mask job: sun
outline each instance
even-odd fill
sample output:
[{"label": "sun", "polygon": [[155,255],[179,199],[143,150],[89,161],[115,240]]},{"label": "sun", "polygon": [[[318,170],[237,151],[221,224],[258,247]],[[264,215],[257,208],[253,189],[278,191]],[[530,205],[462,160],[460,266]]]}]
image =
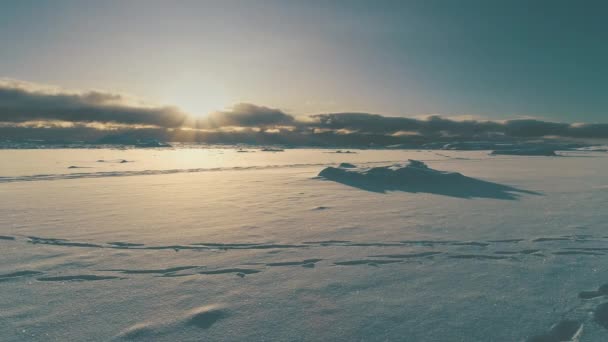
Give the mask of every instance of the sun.
[{"label": "sun", "polygon": [[226,89],[218,84],[203,84],[199,82],[189,82],[187,83],[177,84],[166,90],[162,99],[165,104],[178,107],[185,112],[196,117],[204,117],[211,113],[225,109],[233,104],[234,100],[230,97]]},{"label": "sun", "polygon": [[216,97],[204,97],[201,96],[197,97],[187,97],[174,100],[175,105],[182,109],[184,111],[191,115],[198,117],[202,117],[214,112],[224,110],[228,105],[225,101]]}]

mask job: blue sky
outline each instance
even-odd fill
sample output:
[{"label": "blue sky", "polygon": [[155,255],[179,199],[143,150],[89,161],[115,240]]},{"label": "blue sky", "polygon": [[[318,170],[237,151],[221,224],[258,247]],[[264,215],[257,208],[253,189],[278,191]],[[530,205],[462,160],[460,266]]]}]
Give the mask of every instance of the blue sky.
[{"label": "blue sky", "polygon": [[608,78],[608,3],[601,1],[523,1],[519,0],[449,1],[60,1],[9,1],[0,3],[0,76],[75,89],[96,89],[132,94],[158,103],[176,105],[197,116],[241,101],[282,109],[293,114],[352,111],[398,116],[410,116],[430,114],[475,116],[493,119],[504,119],[530,116],[554,121],[577,122],[606,122]]}]

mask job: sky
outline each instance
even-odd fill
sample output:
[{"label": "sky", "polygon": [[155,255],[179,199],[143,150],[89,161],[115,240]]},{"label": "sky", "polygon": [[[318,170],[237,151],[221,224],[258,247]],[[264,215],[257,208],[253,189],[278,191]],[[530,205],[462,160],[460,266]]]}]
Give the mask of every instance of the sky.
[{"label": "sky", "polygon": [[2,1],[0,8],[0,77],[60,86],[70,89],[94,89],[134,95],[162,105],[173,105],[198,116],[242,102],[278,108],[295,115],[334,112],[364,112],[395,116],[411,116],[433,114],[448,116],[467,115],[492,119],[531,117],[568,122],[606,122],[608,67],[608,20],[608,3],[601,1],[444,0],[392,1],[106,1]]},{"label": "sky", "polygon": [[535,139],[540,138],[607,139],[608,77],[608,2],[589,0],[579,2],[558,0],[433,0],[365,1],[355,0],[127,1],[24,0],[0,2],[0,140],[23,139],[102,141],[119,136],[218,143],[263,142],[315,145],[349,144],[366,145],[442,141],[452,139]]}]

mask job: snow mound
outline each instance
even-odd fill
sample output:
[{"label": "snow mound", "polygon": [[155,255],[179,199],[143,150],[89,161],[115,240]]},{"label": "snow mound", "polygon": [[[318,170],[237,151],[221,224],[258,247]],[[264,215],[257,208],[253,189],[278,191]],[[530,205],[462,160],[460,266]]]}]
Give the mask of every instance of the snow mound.
[{"label": "snow mound", "polygon": [[495,150],[490,153],[493,155],[511,155],[534,156],[557,156],[554,149],[550,147],[541,147],[537,148],[529,148],[513,149],[499,150]]},{"label": "snow mound", "polygon": [[479,198],[517,199],[518,193],[539,194],[531,191],[522,190],[509,186],[468,177],[456,172],[441,171],[430,168],[425,162],[410,159],[407,163],[373,167],[359,167],[345,162],[338,167],[327,167],[318,174],[320,178],[351,186],[364,190],[377,192],[398,191],[417,193],[430,193],[448,196],[466,198],[481,197]]},{"label": "snow mound", "polygon": [[324,153],[328,153],[345,154],[357,154],[357,152],[348,150],[335,150],[337,151],[332,151],[326,152]]},{"label": "snow mound", "polygon": [[124,159],[106,160],[101,159],[96,161],[99,163],[125,163],[132,162]]},{"label": "snow mound", "polygon": [[136,147],[147,148],[156,148],[167,147],[171,147],[173,146],[165,142],[160,141],[156,139],[151,139],[147,140],[138,140],[134,143]]},{"label": "snow mound", "polygon": [[358,167],[349,163],[343,163],[338,167],[327,167],[319,173],[319,176],[331,180],[358,180],[370,182],[377,182],[397,184],[420,184],[432,181],[454,182],[462,176],[460,173],[440,171],[429,168],[424,162],[416,160],[410,160],[404,164],[397,164],[386,166],[370,167],[372,168]]},{"label": "snow mound", "polygon": [[210,328],[219,321],[229,317],[229,312],[223,306],[215,305],[208,305],[199,308],[195,308],[182,315],[177,315],[172,319],[167,319],[163,320],[138,323],[119,333],[115,338],[117,340],[141,340],[145,341],[156,340],[161,336],[178,334],[193,328],[197,330],[205,330]]},{"label": "snow mound", "polygon": [[265,147],[267,148],[263,148],[259,151],[266,152],[284,152],[284,149],[280,148],[272,147]]}]

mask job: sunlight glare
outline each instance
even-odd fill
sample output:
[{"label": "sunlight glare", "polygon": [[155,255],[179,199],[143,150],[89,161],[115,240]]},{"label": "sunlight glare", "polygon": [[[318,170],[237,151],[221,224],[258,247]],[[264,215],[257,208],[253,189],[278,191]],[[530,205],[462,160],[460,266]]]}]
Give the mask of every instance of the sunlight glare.
[{"label": "sunlight glare", "polygon": [[229,97],[226,89],[219,84],[205,84],[197,82],[189,82],[187,83],[175,84],[171,89],[167,89],[163,98],[163,103],[170,103],[175,105],[184,111],[196,117],[202,117],[216,111],[223,110],[232,105],[235,101]]}]

